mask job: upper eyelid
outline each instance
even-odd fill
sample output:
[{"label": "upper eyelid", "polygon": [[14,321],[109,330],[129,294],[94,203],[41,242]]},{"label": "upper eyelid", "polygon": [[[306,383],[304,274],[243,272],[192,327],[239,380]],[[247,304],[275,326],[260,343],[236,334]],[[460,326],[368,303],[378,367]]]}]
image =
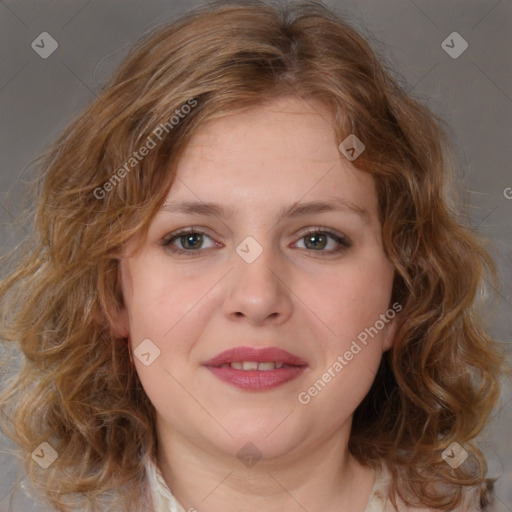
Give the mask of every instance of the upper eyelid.
[{"label": "upper eyelid", "polygon": [[[216,243],[221,243],[213,236],[209,234],[206,228],[200,227],[190,226],[176,230],[166,235],[162,240],[164,245],[171,245],[171,241],[174,241],[187,234],[191,233],[205,235]],[[299,230],[301,233],[297,240],[301,239],[309,234],[324,233],[333,238],[333,239],[338,238],[346,242],[347,245],[352,245],[352,242],[349,237],[335,229],[321,226],[309,226]],[[186,251],[189,252],[200,251],[203,249],[191,249]]]},{"label": "upper eyelid", "polygon": [[[205,234],[215,239],[214,235],[210,235],[208,228],[200,227],[190,226],[188,227],[180,228],[171,232],[167,233],[163,238],[169,238],[177,237],[183,234],[194,233]],[[312,232],[324,232],[328,234],[332,234],[344,238],[348,238],[345,234],[333,228],[318,226],[308,226],[297,230],[299,232],[303,232],[303,236]]]},{"label": "upper eyelid", "polygon": [[210,237],[214,239],[214,236],[210,235],[208,229],[203,227],[189,226],[188,227],[180,228],[166,234],[163,238],[165,239],[169,239],[190,233],[194,233],[205,234]]}]

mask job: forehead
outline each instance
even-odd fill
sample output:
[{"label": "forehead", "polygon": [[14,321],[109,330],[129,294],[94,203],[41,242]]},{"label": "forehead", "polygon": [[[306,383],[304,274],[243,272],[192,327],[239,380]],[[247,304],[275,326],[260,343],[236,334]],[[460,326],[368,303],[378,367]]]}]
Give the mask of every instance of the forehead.
[{"label": "forehead", "polygon": [[184,160],[203,159],[230,160],[237,158],[244,159],[248,165],[265,163],[272,159],[272,164],[282,160],[302,161],[305,157],[308,162],[327,163],[339,157],[333,125],[332,114],[325,105],[317,100],[305,100],[293,97],[284,97],[268,101],[245,111],[234,113],[208,122],[201,127],[190,142],[183,156]]},{"label": "forehead", "polygon": [[327,106],[317,100],[305,100],[293,97],[287,97],[273,100],[245,111],[231,114],[204,124],[192,138],[177,165],[177,178],[170,190],[166,203],[181,199],[200,201],[215,201],[227,204],[236,203],[241,206],[257,202],[260,207],[275,202],[292,203],[303,199],[312,200],[339,197],[376,212],[376,200],[373,179],[367,174],[360,171],[340,153],[333,124],[334,118]]}]

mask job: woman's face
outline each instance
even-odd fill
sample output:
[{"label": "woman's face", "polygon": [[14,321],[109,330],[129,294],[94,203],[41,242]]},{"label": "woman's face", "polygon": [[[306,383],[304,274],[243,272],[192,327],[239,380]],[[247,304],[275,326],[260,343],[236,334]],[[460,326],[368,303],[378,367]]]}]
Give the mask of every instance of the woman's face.
[{"label": "woman's face", "polygon": [[339,151],[329,110],[321,103],[283,97],[253,109],[209,122],[195,135],[179,163],[176,179],[162,209],[153,220],[146,240],[139,245],[129,244],[120,268],[125,309],[120,320],[134,352],[134,362],[143,387],[157,411],[157,431],[182,438],[207,451],[234,455],[250,441],[267,458],[301,453],[338,431],[348,437],[351,416],[372,385],[383,351],[391,346],[395,312],[390,306],[394,269],[383,251],[376,193],[372,178],[359,170]]}]

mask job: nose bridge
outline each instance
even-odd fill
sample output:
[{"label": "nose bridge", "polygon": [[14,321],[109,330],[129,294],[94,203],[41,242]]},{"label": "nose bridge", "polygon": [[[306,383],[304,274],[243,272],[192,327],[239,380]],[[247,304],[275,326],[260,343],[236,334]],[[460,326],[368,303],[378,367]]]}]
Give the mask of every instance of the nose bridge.
[{"label": "nose bridge", "polygon": [[224,307],[225,314],[231,318],[243,318],[247,321],[254,324],[265,322],[269,319],[276,321],[285,321],[291,311],[291,302],[287,289],[283,284],[279,275],[281,269],[279,252],[264,241],[261,245],[254,237],[247,237],[237,246],[233,256],[233,270],[230,274],[229,291],[226,297]]}]

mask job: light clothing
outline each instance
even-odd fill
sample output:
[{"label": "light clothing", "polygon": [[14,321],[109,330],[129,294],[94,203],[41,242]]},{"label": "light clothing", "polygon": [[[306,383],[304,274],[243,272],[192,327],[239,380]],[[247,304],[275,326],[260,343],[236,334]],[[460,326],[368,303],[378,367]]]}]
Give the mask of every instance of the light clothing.
[{"label": "light clothing", "polygon": [[158,466],[149,459],[146,463],[146,470],[150,487],[153,502],[154,512],[186,512],[185,510],[172,494],[164,479]]},{"label": "light clothing", "polygon": [[[159,468],[151,461],[147,461],[146,466],[154,507],[154,512],[195,512],[195,509],[185,510],[172,494],[163,477]],[[394,508],[387,499],[387,493],[390,482],[390,474],[385,468],[376,470],[374,486],[368,503],[364,512],[394,512]],[[466,512],[479,512],[477,493],[469,493],[473,498],[474,505],[470,506],[467,504],[462,506],[455,511]],[[428,512],[428,509],[420,509],[416,508],[413,512]],[[405,512],[408,508],[400,507],[401,512]]]}]

